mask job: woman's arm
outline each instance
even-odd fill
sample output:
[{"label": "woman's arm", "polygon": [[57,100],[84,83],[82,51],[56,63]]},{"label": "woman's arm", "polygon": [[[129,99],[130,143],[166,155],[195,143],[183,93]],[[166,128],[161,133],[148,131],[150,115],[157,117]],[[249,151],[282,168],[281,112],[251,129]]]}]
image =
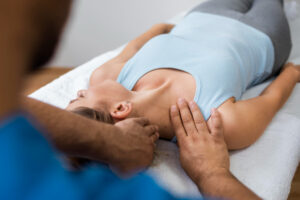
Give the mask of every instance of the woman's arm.
[{"label": "woman's arm", "polygon": [[121,53],[120,53],[118,57],[125,62],[127,61],[139,51],[142,46],[154,37],[159,35],[168,33],[173,29],[174,25],[172,24],[165,24],[161,23],[163,24],[157,24],[153,26],[146,32],[130,42],[128,44]]},{"label": "woman's arm", "polygon": [[285,103],[291,94],[296,83],[300,81],[300,66],[295,66],[292,64],[287,64],[279,76],[262,92],[260,96],[251,99],[234,102],[233,101],[224,103],[219,109],[220,112],[224,121],[225,139],[229,149],[239,149],[244,148],[254,143],[262,134],[277,112]]},{"label": "woman's arm", "polygon": [[120,54],[114,58],[105,63],[94,71],[90,79],[90,84],[96,83],[100,80],[107,79],[111,79],[116,80],[119,74],[125,63],[137,53],[144,44],[148,42],[152,38],[161,34],[165,34],[170,32],[174,26],[175,25],[169,24],[157,24],[153,26],[149,29],[149,30],[135,39],[129,42]]}]

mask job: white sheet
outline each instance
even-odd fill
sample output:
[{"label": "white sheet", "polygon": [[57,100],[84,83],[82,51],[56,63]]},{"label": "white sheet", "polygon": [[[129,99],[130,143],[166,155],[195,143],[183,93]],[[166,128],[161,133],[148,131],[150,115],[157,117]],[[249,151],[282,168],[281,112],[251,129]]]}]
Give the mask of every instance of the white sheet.
[{"label": "white sheet", "polygon": [[[295,89],[292,96],[287,103],[276,116],[264,134],[257,142],[247,149],[239,151],[231,152],[231,170],[235,176],[259,195],[265,199],[279,200],[283,199],[287,199],[292,179],[300,159],[300,84],[298,84]],[[98,67],[103,63],[119,53],[122,47],[97,57],[89,62],[80,66],[30,95],[32,97],[61,108],[65,107],[70,99],[75,98],[77,90],[87,88],[89,77],[93,70]],[[161,185],[177,196],[187,196],[192,197],[201,196],[196,187],[185,174],[179,164],[177,146],[171,142],[159,141],[156,152],[156,157],[152,166],[149,168],[148,173],[154,176]],[[296,0],[291,0],[287,6],[291,26],[294,45],[290,60],[296,63],[300,64],[300,37],[295,37],[300,35],[300,17],[295,10],[299,5]],[[249,90],[243,97],[246,98],[257,96],[260,92],[269,83],[265,83]],[[184,15],[182,13],[171,21],[176,22]]]}]

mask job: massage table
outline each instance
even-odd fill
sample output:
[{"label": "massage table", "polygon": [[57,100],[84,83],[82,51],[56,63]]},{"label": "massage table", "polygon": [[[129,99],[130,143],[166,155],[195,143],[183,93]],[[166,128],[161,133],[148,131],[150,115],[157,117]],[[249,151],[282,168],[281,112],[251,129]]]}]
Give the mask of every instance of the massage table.
[{"label": "massage table", "polygon": [[[243,183],[257,194],[264,199],[275,200],[283,200],[288,198],[289,193],[292,180],[300,160],[300,82],[295,88],[292,95],[284,106],[278,113],[259,140],[248,148],[241,150],[230,152],[231,172]],[[180,166],[178,148],[176,144],[168,141],[158,140],[155,152],[155,158],[152,164],[146,172],[151,176],[163,187],[177,197],[200,197],[201,195],[195,184],[193,183]],[[65,108],[70,100],[76,97],[77,90],[88,88],[88,81],[92,72],[103,63],[117,55],[124,47],[124,44],[122,47],[105,53],[78,67],[31,94],[31,97],[60,108]],[[300,3],[296,0],[292,0],[287,2],[285,7],[291,27],[293,43],[293,48],[289,61],[300,64],[300,13]],[[250,89],[243,95],[243,99],[246,99],[257,96],[271,82],[268,81]],[[168,22],[175,23],[181,20],[185,13],[182,13]]]}]

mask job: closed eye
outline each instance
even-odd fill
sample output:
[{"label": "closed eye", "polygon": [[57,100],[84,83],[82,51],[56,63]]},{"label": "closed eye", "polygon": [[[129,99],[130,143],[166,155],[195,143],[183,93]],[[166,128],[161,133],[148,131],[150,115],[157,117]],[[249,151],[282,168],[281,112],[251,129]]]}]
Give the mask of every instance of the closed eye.
[{"label": "closed eye", "polygon": [[68,103],[71,104],[75,102],[78,101],[78,98],[72,100]]}]

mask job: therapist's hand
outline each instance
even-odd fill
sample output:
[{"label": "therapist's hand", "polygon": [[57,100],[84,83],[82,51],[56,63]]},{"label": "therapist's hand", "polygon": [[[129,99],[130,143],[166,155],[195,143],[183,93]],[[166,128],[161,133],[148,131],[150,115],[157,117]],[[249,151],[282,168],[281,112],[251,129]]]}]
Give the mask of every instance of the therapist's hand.
[{"label": "therapist's hand", "polygon": [[261,199],[257,195],[250,190],[231,174],[229,170],[229,157],[227,147],[224,140],[222,120],[220,115],[216,109],[213,110],[211,115],[212,123],[209,130],[205,121],[196,103],[192,102],[188,104],[185,100],[182,99],[178,101],[177,106],[173,106],[171,109],[171,117],[179,145],[180,151],[180,159],[182,166],[186,172],[195,183],[203,194],[207,196],[218,197],[226,199],[238,200],[242,199],[247,200]]},{"label": "therapist's hand", "polygon": [[118,132],[114,133],[115,137],[115,141],[110,141],[110,149],[108,149],[113,155],[110,160],[110,164],[119,171],[123,173],[134,173],[147,167],[152,163],[154,157],[155,141],[159,138],[158,127],[154,125],[149,125],[149,121],[144,118],[131,118],[119,122],[114,125],[117,127]]},{"label": "therapist's hand", "polygon": [[171,116],[172,122],[177,138],[180,151],[180,159],[182,167],[190,177],[196,184],[205,179],[213,174],[223,173],[229,173],[229,157],[227,147],[224,139],[222,122],[221,117],[217,110],[214,109],[211,116],[213,122],[209,132],[209,130],[201,112],[196,103],[194,102],[187,103],[184,99],[179,99],[176,106],[171,106]]},{"label": "therapist's hand", "polygon": [[44,134],[59,151],[72,158],[70,163],[76,168],[80,168],[83,163],[87,163],[87,160],[99,162],[113,166],[121,171],[133,171],[143,169],[151,164],[153,157],[155,142],[158,138],[158,128],[153,125],[149,125],[149,120],[142,118],[133,118],[121,121],[113,125],[90,119],[52,106],[27,97],[22,100],[22,107],[33,114],[48,131]]}]

